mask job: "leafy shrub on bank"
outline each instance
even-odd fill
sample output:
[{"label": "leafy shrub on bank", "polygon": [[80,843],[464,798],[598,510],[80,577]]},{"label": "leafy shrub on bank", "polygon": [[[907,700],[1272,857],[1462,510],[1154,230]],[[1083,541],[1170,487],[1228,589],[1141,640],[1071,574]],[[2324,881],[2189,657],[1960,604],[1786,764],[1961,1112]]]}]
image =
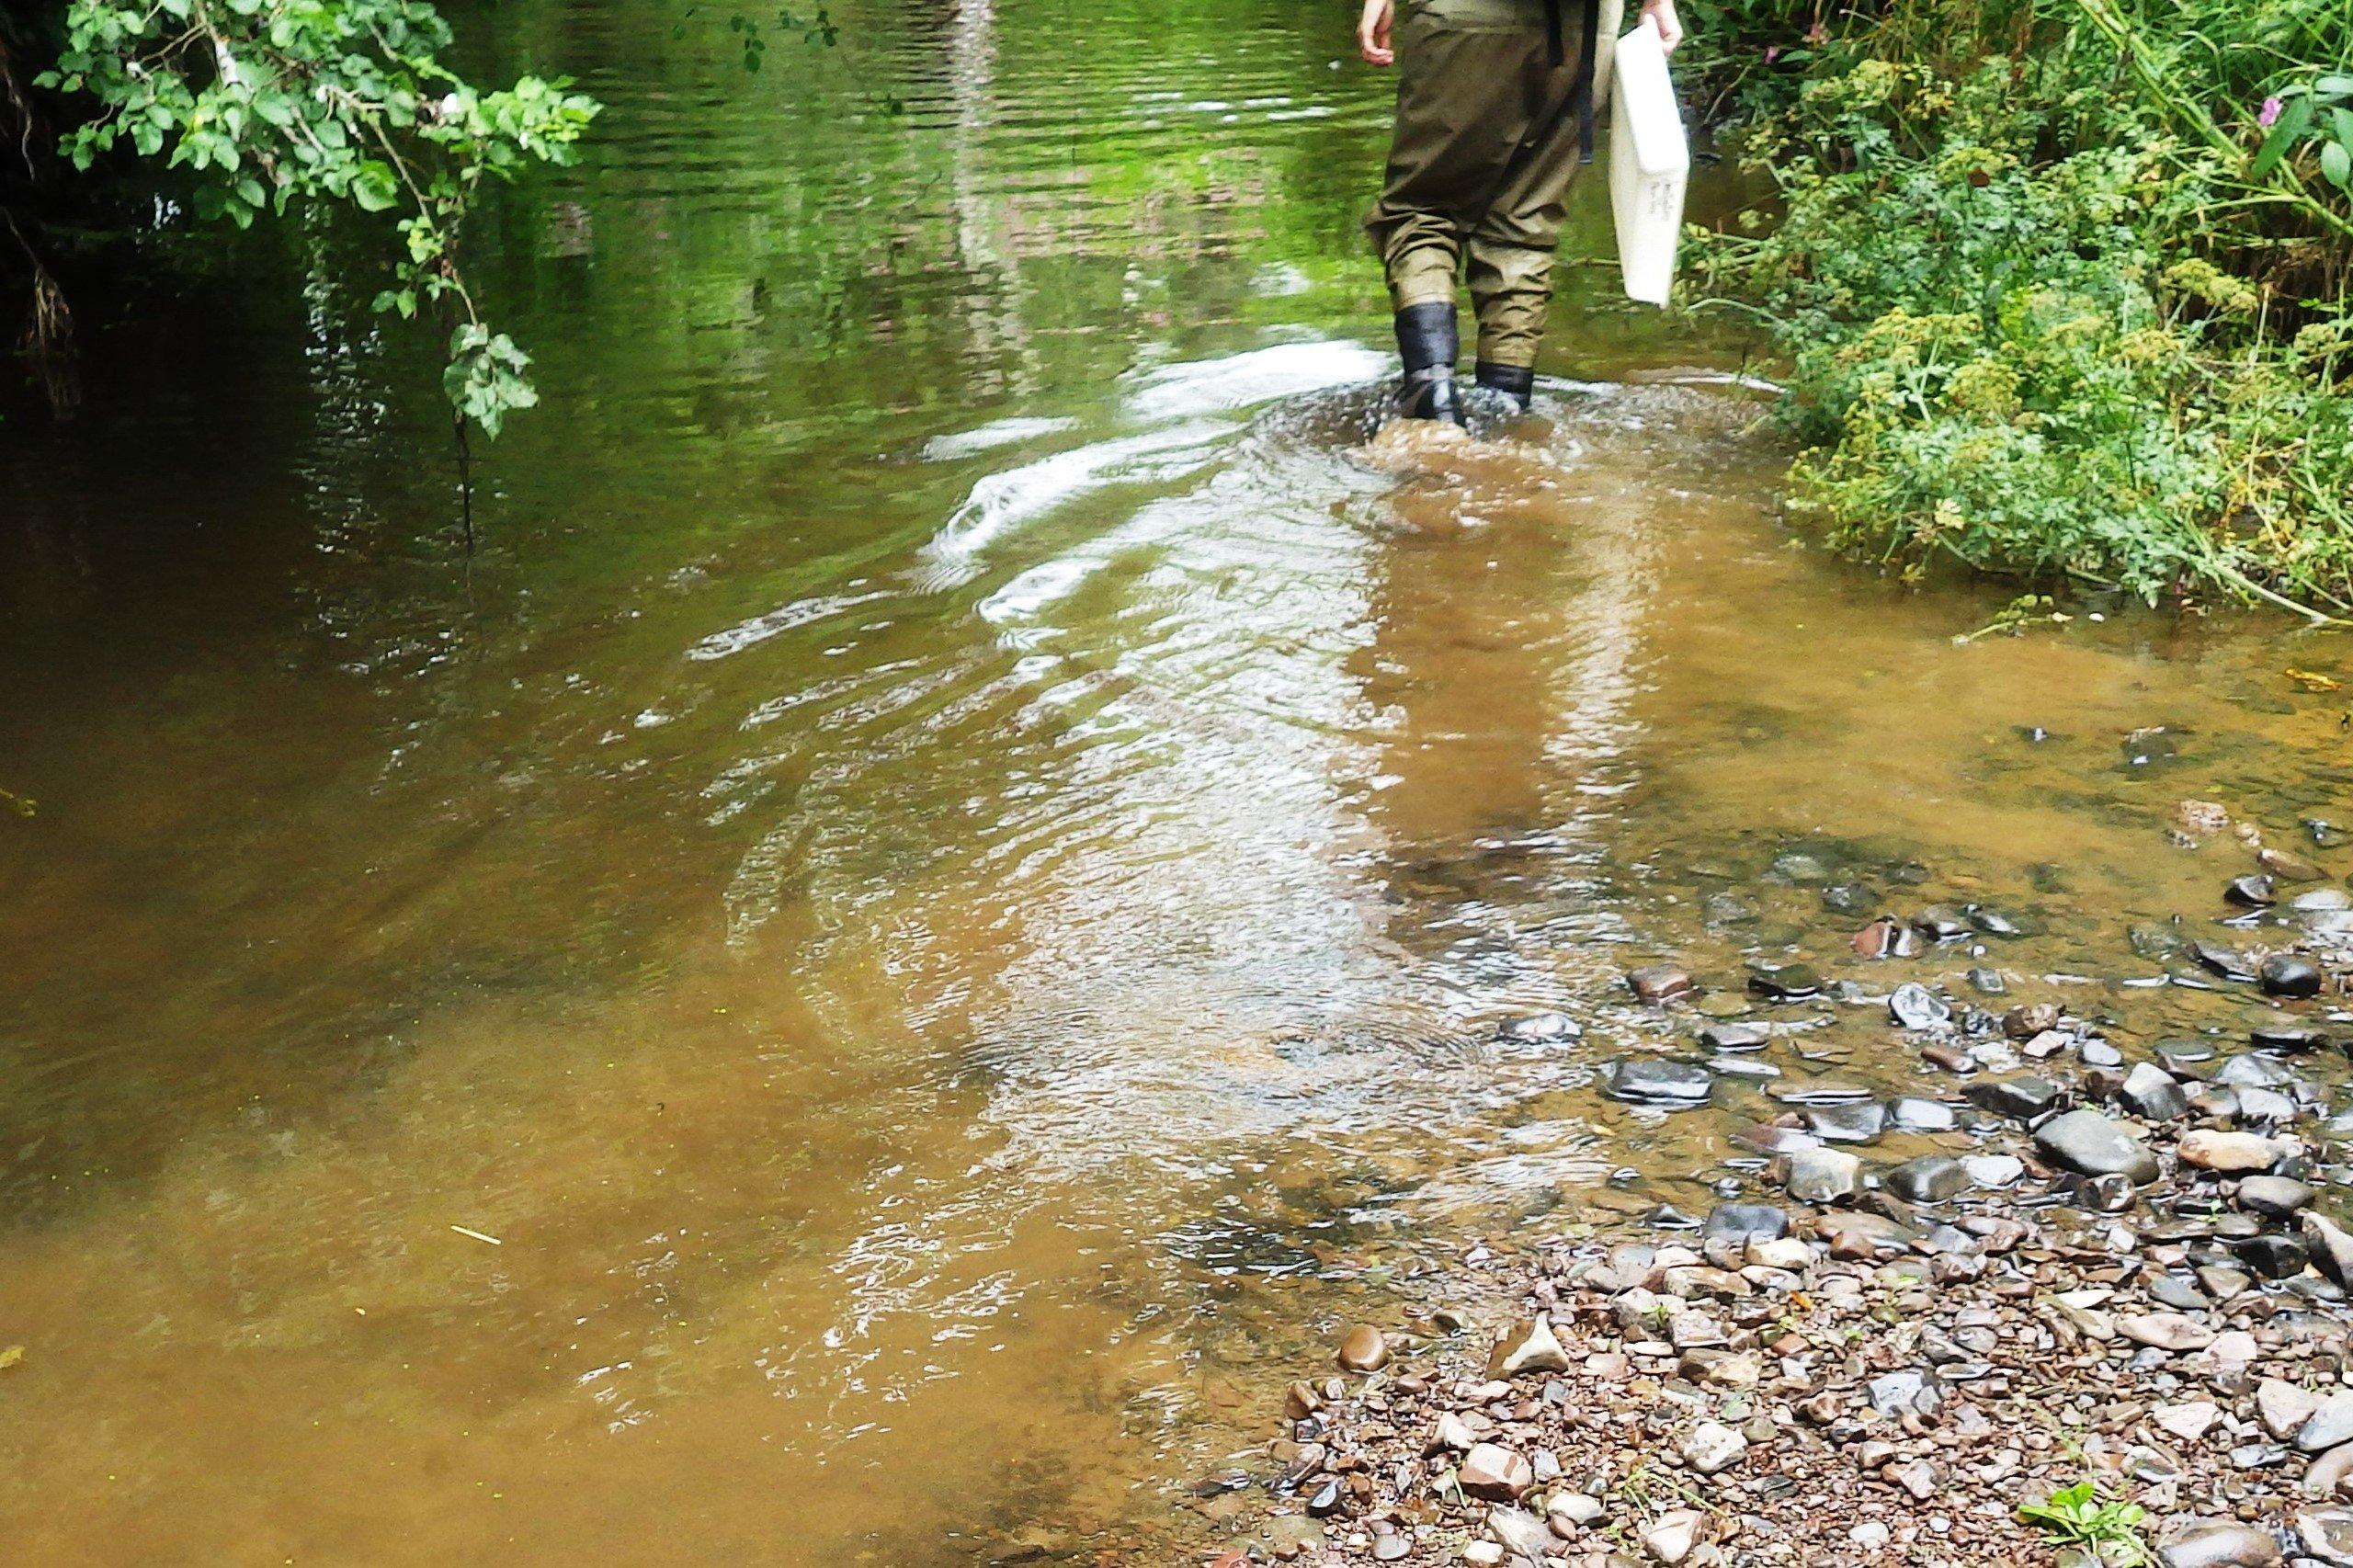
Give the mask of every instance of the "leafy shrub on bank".
[{"label": "leafy shrub on bank", "polygon": [[2104,40],[2041,35],[2034,46],[1954,68],[1864,50],[1821,60],[1745,132],[1750,163],[1777,181],[1786,210],[1759,237],[1704,236],[1695,268],[1703,291],[1758,310],[1789,363],[1789,418],[1809,447],[1792,470],[1790,502],[1839,546],[1916,570],[1939,554],[1982,569],[2120,584],[2144,598],[2204,590],[2342,610],[2353,603],[2353,340],[2340,300],[2281,287],[2329,275],[2327,225],[2277,197],[2249,196],[2253,151],[2182,124],[2175,106],[2117,85],[2126,62]]}]

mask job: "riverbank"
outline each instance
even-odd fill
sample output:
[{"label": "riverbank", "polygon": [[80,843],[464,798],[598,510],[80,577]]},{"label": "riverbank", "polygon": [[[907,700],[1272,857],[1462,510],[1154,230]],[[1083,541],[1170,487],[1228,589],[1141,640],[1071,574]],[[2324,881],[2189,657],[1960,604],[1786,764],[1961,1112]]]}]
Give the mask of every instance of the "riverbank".
[{"label": "riverbank", "polygon": [[[1628,985],[1657,1011],[1656,1049],[1595,1065],[1605,1093],[1668,1119],[1761,1078],[1777,1108],[1733,1134],[1743,1152],[1706,1176],[1724,1199],[1703,1216],[1665,1206],[1622,1227],[1531,1225],[1466,1244],[1450,1265],[1401,1291],[1395,1316],[1349,1327],[1326,1367],[1298,1369],[1281,1431],[1249,1474],[1267,1494],[1216,1562],[1539,1563],[2134,1563],[2144,1547],[2169,1568],[2353,1562],[2353,1388],[2345,1380],[2353,1237],[2342,1227],[2345,1057],[2353,931],[2346,893],[2310,858],[2338,835],[2316,822],[2301,846],[2269,846],[2211,803],[2183,801],[2169,832],[2186,843],[2242,834],[2247,869],[2215,892],[2222,922],[2133,929],[2124,961],[2141,995],[2202,1003],[2210,1026],[2153,1040],[2131,1007],[2068,1006],[2065,975],[2013,979],[1984,960],[2006,918],[1993,909],[1915,909],[1858,923],[1838,974],[1754,967],[1735,1000],[1666,965],[1635,971]],[[1891,1099],[1859,1085],[1791,1080],[1829,1016],[1881,1017],[1889,1050],[1915,1060],[1913,1092]]]},{"label": "riverbank", "polygon": [[1805,448],[1789,476],[1789,509],[1813,537],[1915,580],[1939,563],[2015,577],[2049,593],[2109,584],[2150,603],[2256,602],[2337,619],[2353,611],[2353,401],[2347,398],[2347,245],[2353,245],[2353,96],[2342,9],[2149,5],[2068,0],[2001,7],[1893,0],[1846,10],[1727,5],[1700,12],[1692,75],[1734,113],[1741,160],[1776,199],[1694,243],[1689,297],[1762,323],[1790,393],[1783,417]]}]

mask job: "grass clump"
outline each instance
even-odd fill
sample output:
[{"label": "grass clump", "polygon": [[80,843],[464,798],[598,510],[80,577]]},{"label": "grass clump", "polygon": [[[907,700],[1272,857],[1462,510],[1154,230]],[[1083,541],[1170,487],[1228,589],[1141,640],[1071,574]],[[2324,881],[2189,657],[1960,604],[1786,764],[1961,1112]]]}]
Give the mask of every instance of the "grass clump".
[{"label": "grass clump", "polygon": [[2140,1531],[2146,1513],[2137,1505],[2120,1501],[2102,1501],[2092,1482],[2086,1480],[2053,1492],[2044,1502],[2021,1505],[2018,1512],[2023,1521],[2043,1527],[2045,1542],[2054,1547],[2081,1549],[2092,1552],[2111,1568],[2134,1568],[2155,1561]]}]

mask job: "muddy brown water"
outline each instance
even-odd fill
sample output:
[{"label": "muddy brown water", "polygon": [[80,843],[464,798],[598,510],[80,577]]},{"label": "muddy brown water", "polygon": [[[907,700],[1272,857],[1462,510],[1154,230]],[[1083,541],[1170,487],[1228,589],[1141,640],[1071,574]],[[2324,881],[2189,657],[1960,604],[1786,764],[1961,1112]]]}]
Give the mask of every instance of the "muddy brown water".
[{"label": "muddy brown water", "polygon": [[[1512,1223],[1704,1208],[1765,1097],[1738,1083],[1674,1117],[1603,1099],[1594,1069],[1623,1053],[1681,1049],[1699,1014],[1637,1008],[1617,977],[1659,958],[1688,963],[1728,1010],[1750,959],[1799,956],[1872,987],[1999,967],[2015,994],[2114,1016],[2120,1041],[2245,1026],[2249,997],[2168,985],[2125,932],[2180,914],[2203,930],[2245,846],[2165,841],[2176,800],[2218,799],[2344,878],[2353,856],[2304,844],[2299,818],[2349,817],[2345,700],[2282,672],[2347,673],[2343,643],[2262,620],[2132,613],[1959,646],[2008,596],[1965,584],[1919,593],[1794,547],[1770,500],[1782,460],[1731,329],[1620,308],[1600,268],[1576,268],[1536,418],[1475,449],[1367,443],[1384,322],[1351,227],[1379,158],[1382,84],[1347,62],[1338,21],[1256,1],[845,11],[832,49],[773,28],[757,74],[722,15],[532,0],[465,19],[484,70],[570,69],[612,106],[585,162],[492,214],[485,271],[549,397],[483,460],[479,551],[460,550],[428,363],[365,315],[361,237],[304,224],[171,282],[93,346],[91,411],[73,432],[0,427],[0,1523],[17,1562],[960,1562],[1023,1553],[1163,1560],[1206,1530],[1184,1485],[1267,1434],[1277,1392],[1419,1258]],[[1825,883],[1892,908],[1984,902],[2031,934],[1861,971]],[[1924,1082],[1873,1006],[1819,1005],[1766,1055],[1786,1076]],[[1502,1022],[1557,1008],[1582,1039],[1517,1041]],[[1606,216],[1587,191],[1572,248],[1606,256]]]}]

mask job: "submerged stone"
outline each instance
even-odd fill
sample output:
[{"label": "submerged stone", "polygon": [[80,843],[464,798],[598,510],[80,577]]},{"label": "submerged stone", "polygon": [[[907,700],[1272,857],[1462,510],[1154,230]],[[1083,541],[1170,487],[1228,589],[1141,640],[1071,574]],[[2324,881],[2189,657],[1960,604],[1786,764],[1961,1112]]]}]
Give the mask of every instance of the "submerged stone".
[{"label": "submerged stone", "polygon": [[1711,1091],[1714,1078],[1703,1066],[1661,1058],[1635,1058],[1615,1061],[1605,1073],[1604,1090],[1610,1097],[1628,1103],[1688,1107],[1706,1101]]}]

